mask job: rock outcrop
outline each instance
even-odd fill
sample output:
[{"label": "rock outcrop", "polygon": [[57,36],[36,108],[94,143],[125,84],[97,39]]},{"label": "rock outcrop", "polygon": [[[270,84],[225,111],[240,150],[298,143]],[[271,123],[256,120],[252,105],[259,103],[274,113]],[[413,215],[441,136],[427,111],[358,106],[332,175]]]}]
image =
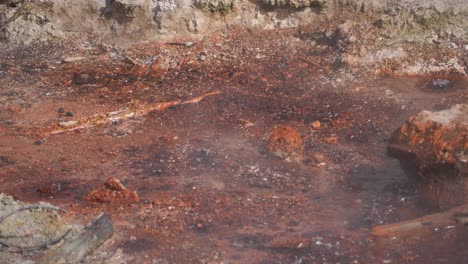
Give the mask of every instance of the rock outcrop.
[{"label": "rock outcrop", "polygon": [[24,5],[19,1],[0,1],[0,43],[4,44],[0,48],[11,48],[70,39],[74,42],[92,40],[91,43],[104,47],[126,47],[141,43],[179,39],[198,41],[205,36],[235,28],[246,28],[250,30],[269,30],[281,28],[315,28],[316,33],[303,35],[313,44],[327,43],[339,49],[342,63],[352,69],[362,67],[369,68],[378,73],[386,73],[407,75],[434,74],[444,75],[451,74],[467,76],[467,64],[464,54],[468,48],[468,0],[424,0],[402,1],[380,0],[260,0],[251,1],[235,0],[104,0],[61,0],[23,1]]},{"label": "rock outcrop", "polygon": [[390,155],[400,160],[402,166],[408,174],[409,178],[417,184],[418,190],[425,200],[439,207],[443,207],[463,202],[465,189],[465,179],[468,175],[468,105],[460,104],[449,109],[437,112],[424,111],[412,117],[399,129],[393,135],[388,150]]}]

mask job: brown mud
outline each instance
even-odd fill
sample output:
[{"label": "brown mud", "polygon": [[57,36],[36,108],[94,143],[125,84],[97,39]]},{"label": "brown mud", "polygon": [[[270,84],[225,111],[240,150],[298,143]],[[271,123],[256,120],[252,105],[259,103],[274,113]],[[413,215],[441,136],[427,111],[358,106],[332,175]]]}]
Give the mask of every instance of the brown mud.
[{"label": "brown mud", "polygon": [[[454,84],[442,91],[426,85],[439,76],[419,77],[375,76],[357,72],[351,75],[337,59],[337,51],[332,45],[312,46],[307,39],[297,39],[293,30],[257,32],[233,30],[222,35],[215,35],[191,47],[160,44],[146,44],[118,51],[96,45],[80,46],[53,46],[22,48],[0,54],[0,191],[28,202],[44,200],[68,210],[67,218],[86,221],[102,211],[111,215],[115,225],[115,240],[106,249],[113,252],[121,247],[126,263],[463,263],[467,261],[467,231],[462,227],[452,227],[413,234],[408,237],[375,238],[369,233],[372,226],[410,219],[433,212],[420,204],[398,162],[387,155],[386,150],[391,134],[411,115],[423,110],[445,109],[456,103],[466,103],[468,79],[459,77],[450,81]],[[57,134],[45,133],[61,122],[80,120],[130,107],[176,101],[186,101],[211,92],[217,93],[194,103],[174,105],[162,110]],[[134,204],[103,204],[86,201],[84,196],[110,177],[116,177],[128,188],[137,192],[141,201]],[[267,146],[271,133],[279,126],[291,126],[302,136],[301,160],[284,160],[268,150]],[[70,63],[62,62],[65,57],[85,57]]]}]

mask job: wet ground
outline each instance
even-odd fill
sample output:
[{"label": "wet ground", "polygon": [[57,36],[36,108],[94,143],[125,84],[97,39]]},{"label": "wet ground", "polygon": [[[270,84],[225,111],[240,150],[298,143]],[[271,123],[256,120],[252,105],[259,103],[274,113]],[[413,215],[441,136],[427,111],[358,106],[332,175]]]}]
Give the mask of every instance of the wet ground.
[{"label": "wet ground", "polygon": [[[397,161],[387,156],[386,149],[390,135],[411,115],[422,110],[444,109],[456,103],[467,103],[468,78],[437,76],[408,77],[379,76],[358,72],[350,73],[340,62],[339,52],[332,42],[317,41],[312,34],[299,36],[295,31],[273,32],[233,31],[197,41],[195,46],[171,44],[147,44],[124,50],[117,49],[86,40],[79,46],[62,45],[19,49],[2,53],[0,64],[0,191],[21,200],[34,202],[44,200],[68,210],[67,218],[84,222],[103,210],[112,215],[116,228],[115,238],[105,245],[103,256],[110,255],[120,247],[123,251],[122,260],[128,263],[466,263],[468,256],[465,249],[468,241],[464,227],[454,227],[409,234],[403,237],[377,238],[370,235],[372,226],[414,218],[437,210],[423,206],[414,193]],[[181,104],[114,122],[96,123],[73,131],[54,134],[60,122],[79,120],[86,122],[94,115],[135,107],[143,109],[156,103],[191,99],[215,91],[219,92],[193,104]],[[267,149],[267,141],[274,128],[283,125],[293,127],[303,136],[304,156],[299,161],[287,161],[276,156]],[[129,188],[138,192],[142,201],[135,204],[101,204],[84,201],[83,196],[112,176],[119,178]],[[312,126],[318,120],[321,127]]]}]

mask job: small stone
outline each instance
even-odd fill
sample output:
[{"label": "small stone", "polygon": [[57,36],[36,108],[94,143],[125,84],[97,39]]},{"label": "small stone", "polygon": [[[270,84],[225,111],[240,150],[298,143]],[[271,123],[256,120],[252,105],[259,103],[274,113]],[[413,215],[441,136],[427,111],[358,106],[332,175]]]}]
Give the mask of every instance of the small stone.
[{"label": "small stone", "polygon": [[74,115],[71,111],[67,111],[65,114],[65,116],[70,117],[74,116]]},{"label": "small stone", "polygon": [[349,20],[346,21],[346,22],[340,25],[339,24],[338,30],[339,28],[339,33],[343,35],[348,34],[352,28],[353,26],[353,22]]},{"label": "small stone", "polygon": [[206,57],[207,54],[203,52],[199,54],[198,55],[198,60],[201,61],[205,61],[207,56]]},{"label": "small stone", "polygon": [[188,41],[190,42],[185,42],[184,46],[185,44],[185,47],[191,47],[195,45],[195,43]]},{"label": "small stone", "polygon": [[316,129],[316,130],[321,128],[321,122],[317,120],[317,121],[312,122],[311,124],[312,128]]},{"label": "small stone", "polygon": [[326,143],[335,145],[338,144],[338,137],[336,136],[332,136],[330,137],[324,138],[324,142],[326,142]]},{"label": "small stone", "polygon": [[85,57],[69,57],[65,58],[61,61],[64,63],[71,63],[80,61],[85,59]]},{"label": "small stone", "polygon": [[435,79],[437,80],[433,80],[432,83],[433,87],[438,88],[446,88],[450,86],[451,85],[451,81],[447,79]]},{"label": "small stone", "polygon": [[75,120],[71,120],[69,121],[61,122],[60,121],[59,126],[66,128],[76,125],[79,122]]},{"label": "small stone", "polygon": [[40,139],[36,141],[33,143],[36,145],[41,145],[45,143],[45,139]]},{"label": "small stone", "polygon": [[63,114],[65,111],[66,110],[62,107],[61,107],[56,111],[60,114]]},{"label": "small stone", "polygon": [[255,58],[257,59],[261,59],[266,57],[266,56],[259,53],[257,54],[256,54]]},{"label": "small stone", "polygon": [[388,96],[393,96],[394,94],[394,92],[392,90],[388,89],[386,90],[385,91],[385,95]]}]

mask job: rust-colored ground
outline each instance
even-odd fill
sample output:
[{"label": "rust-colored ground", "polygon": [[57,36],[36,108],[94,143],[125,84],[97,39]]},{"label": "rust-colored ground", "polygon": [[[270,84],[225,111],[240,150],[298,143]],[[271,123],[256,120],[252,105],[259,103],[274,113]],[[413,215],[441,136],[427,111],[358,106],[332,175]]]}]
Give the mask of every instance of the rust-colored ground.
[{"label": "rust-colored ground", "polygon": [[[372,226],[411,218],[432,212],[420,206],[397,162],[387,156],[386,149],[391,133],[411,115],[423,109],[443,109],[455,103],[467,102],[468,80],[457,78],[449,89],[440,91],[430,85],[433,77],[415,78],[377,77],[359,73],[348,73],[339,62],[339,51],[333,46],[313,46],[307,37],[299,37],[293,32],[233,32],[215,35],[190,48],[180,45],[148,44],[121,51],[86,41],[79,47],[63,45],[14,50],[2,53],[0,63],[0,191],[26,201],[48,201],[69,211],[67,219],[83,223],[102,211],[110,213],[116,226],[116,237],[102,248],[104,256],[121,247],[127,263],[354,263],[462,263],[468,260],[466,232],[463,227],[433,230],[404,237],[378,239],[371,236],[369,231]],[[143,109],[158,103],[187,101],[214,91],[220,91],[193,103],[179,104],[166,108],[57,134],[52,133],[62,121],[91,120],[95,116],[126,109]],[[128,188],[137,192],[141,201],[133,204],[101,204],[84,200],[85,195],[112,176],[118,178]],[[288,125],[300,133],[303,146],[300,160],[286,161],[268,150],[268,141],[274,128]],[[81,56],[85,59],[63,64],[63,58]]]}]

